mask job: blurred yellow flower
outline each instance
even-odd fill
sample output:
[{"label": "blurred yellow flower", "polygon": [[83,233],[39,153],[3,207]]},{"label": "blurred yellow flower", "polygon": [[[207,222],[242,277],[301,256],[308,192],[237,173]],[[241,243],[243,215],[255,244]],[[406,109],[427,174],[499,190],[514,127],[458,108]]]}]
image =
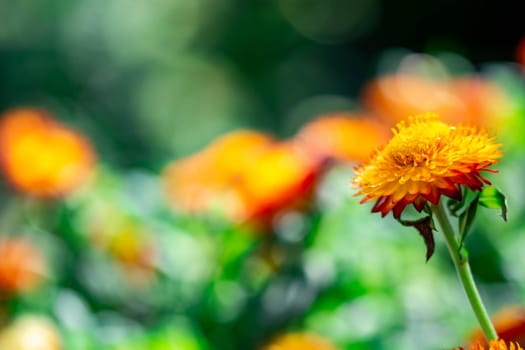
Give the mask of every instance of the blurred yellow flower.
[{"label": "blurred yellow flower", "polygon": [[27,194],[39,197],[54,197],[64,195],[70,192],[86,181],[92,170],[95,156],[91,145],[83,136],[53,120],[47,113],[36,109],[16,109],[7,113],[0,122],[0,158],[2,167],[9,181],[18,189]]},{"label": "blurred yellow flower", "polygon": [[241,169],[239,186],[246,207],[245,218],[262,223],[268,223],[274,215],[285,209],[296,207],[304,207],[309,201],[311,193],[319,171],[319,163],[294,142],[282,142],[272,145],[251,162]]},{"label": "blurred yellow flower", "polygon": [[123,207],[121,202],[117,201],[110,193],[106,193],[102,196],[98,193],[96,198],[91,200],[84,208],[77,224],[80,229],[84,232],[92,245],[109,257],[114,264],[115,271],[121,272],[126,281],[133,287],[141,288],[150,286],[156,279],[156,271],[159,248],[152,228],[147,223],[127,212]]},{"label": "blurred yellow flower", "polygon": [[145,268],[150,268],[153,264],[155,253],[154,246],[147,231],[137,223],[128,220],[119,224],[115,231],[110,233],[106,239],[108,240],[106,249],[119,261],[127,265]]},{"label": "blurred yellow flower", "polygon": [[367,160],[373,151],[386,142],[390,136],[388,130],[379,123],[373,119],[348,113],[336,113],[317,118],[305,125],[299,132],[296,138],[307,150],[316,156],[328,159],[334,158],[345,161],[363,162]]},{"label": "blurred yellow flower", "polygon": [[46,316],[26,315],[17,319],[16,321],[0,332],[0,349],[4,350],[59,350],[63,349],[61,336],[53,323]]},{"label": "blurred yellow flower", "polygon": [[316,335],[307,333],[290,333],[277,338],[267,346],[262,349],[265,350],[336,350],[336,347],[332,345],[329,341]]},{"label": "blurred yellow flower", "polygon": [[440,121],[437,115],[426,114],[408,118],[408,122],[403,121],[397,124],[393,137],[385,147],[377,152],[367,163],[356,169],[353,185],[359,188],[357,195],[365,196],[360,203],[377,200],[371,212],[380,212],[384,217],[391,209],[397,219],[408,204],[413,204],[418,211],[422,210],[427,202],[437,204],[441,195],[457,199],[461,198],[460,185],[465,185],[474,190],[479,190],[489,181],[481,175],[481,171],[485,171],[501,157],[500,145],[482,129],[461,125],[454,127]]},{"label": "blurred yellow flower", "polygon": [[[510,342],[508,343],[502,340],[499,340],[495,341],[491,341],[489,346],[488,347],[478,342],[470,345],[469,349],[472,350],[523,350],[522,348],[519,344]],[[461,348],[460,346],[459,350],[463,350],[462,346]]]}]

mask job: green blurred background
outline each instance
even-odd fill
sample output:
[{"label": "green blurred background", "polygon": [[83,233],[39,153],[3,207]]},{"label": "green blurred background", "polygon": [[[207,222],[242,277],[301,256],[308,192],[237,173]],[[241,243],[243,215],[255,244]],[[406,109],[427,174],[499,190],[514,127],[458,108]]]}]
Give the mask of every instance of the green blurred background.
[{"label": "green blurred background", "polygon": [[[364,85],[376,77],[397,71],[408,57],[421,57],[410,70],[422,69],[431,75],[469,76],[478,73],[503,89],[513,103],[504,119],[511,122],[501,133],[506,155],[492,179],[509,196],[509,223],[503,224],[495,212],[483,211],[468,242],[473,269],[490,312],[525,302],[524,237],[525,191],[523,185],[525,87],[517,49],[524,34],[523,4],[502,2],[448,1],[439,2],[368,0],[66,0],[0,0],[0,111],[27,106],[43,108],[90,139],[98,155],[98,177],[88,191],[56,201],[29,200],[2,182],[2,235],[30,238],[49,264],[39,288],[12,296],[0,293],[0,344],[27,333],[32,323],[44,329],[40,339],[59,338],[42,345],[12,345],[4,350],[162,349],[201,350],[259,349],[281,333],[312,331],[342,349],[443,349],[464,344],[476,324],[462,293],[442,242],[438,239],[436,256],[424,264],[424,243],[414,230],[400,226],[392,219],[369,214],[370,206],[359,206],[350,186],[353,163],[335,166],[325,173],[315,191],[312,207],[304,211],[290,211],[261,236],[215,215],[189,215],[174,211],[165,203],[160,175],[167,163],[198,151],[222,134],[242,127],[263,131],[282,139],[292,137],[308,121],[331,112],[363,110],[360,99]],[[89,237],[93,226],[130,249],[153,246],[155,257],[152,266],[129,267]]]},{"label": "green blurred background", "polygon": [[307,119],[322,111],[352,108],[364,83],[396,63],[396,57],[412,52],[440,53],[449,52],[461,55],[470,69],[481,69],[488,63],[498,61],[515,61],[515,51],[523,30],[521,16],[523,6],[501,2],[447,1],[424,3],[417,1],[345,0],[315,1],[301,0],[277,1],[207,0],[103,1],[40,1],[0,1],[0,108],[4,109],[21,105],[45,106],[83,128],[95,140],[103,158],[124,167],[157,167],[168,159],[193,152],[224,131],[246,126],[289,137]]}]

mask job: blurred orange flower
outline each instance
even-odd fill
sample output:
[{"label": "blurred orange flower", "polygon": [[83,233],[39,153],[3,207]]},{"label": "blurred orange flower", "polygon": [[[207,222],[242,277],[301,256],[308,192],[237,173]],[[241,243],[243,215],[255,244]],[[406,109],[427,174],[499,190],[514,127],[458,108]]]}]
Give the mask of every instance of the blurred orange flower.
[{"label": "blurred orange flower", "polygon": [[[525,307],[521,306],[509,306],[497,312],[492,318],[494,326],[499,337],[504,340],[510,342],[510,341],[522,344],[525,344]],[[481,330],[476,330],[470,337],[474,342],[478,341],[482,344],[487,345]]]},{"label": "blurred orange flower", "polygon": [[201,152],[191,156],[172,162],[164,171],[163,177],[168,198],[177,209],[187,213],[199,213],[214,209],[221,208],[231,219],[240,220],[244,215],[244,205],[240,191],[237,185],[240,180],[241,169],[255,158],[274,141],[271,138],[261,133],[244,130],[229,133],[217,139]]},{"label": "blurred orange flower", "polygon": [[419,76],[398,74],[381,77],[369,83],[363,90],[362,101],[367,108],[389,125],[394,125],[409,115],[421,114],[428,111],[432,111],[442,116],[443,121],[453,124],[466,123],[481,126],[495,127],[500,117],[505,116],[509,102],[502,90],[488,81],[477,76],[441,81],[427,79]]},{"label": "blurred orange flower", "polygon": [[168,198],[178,210],[188,213],[198,213],[218,208],[231,219],[238,222],[259,222],[266,221],[283,207],[297,203],[308,194],[314,179],[317,168],[316,162],[300,149],[298,145],[292,142],[278,143],[266,135],[251,131],[237,131],[222,136],[199,153],[174,162],[168,166],[164,172],[164,177]]},{"label": "blurred orange flower", "polygon": [[207,147],[204,152],[205,156],[209,157],[212,166],[218,176],[224,177],[231,181],[235,179],[244,164],[248,163],[263,152],[275,142],[273,138],[263,133],[247,130],[238,130],[226,134],[218,138]]},{"label": "blurred orange flower", "polygon": [[246,208],[245,217],[263,222],[268,220],[284,208],[303,207],[308,201],[319,172],[318,162],[307,154],[296,144],[292,142],[284,142],[275,144],[267,149],[241,169],[239,185]]},{"label": "blurred orange flower", "polygon": [[377,78],[366,85],[363,91],[362,98],[363,104],[373,113],[379,117],[389,125],[393,125],[411,115],[420,114],[428,111],[432,111],[443,116],[444,122],[455,123],[459,120],[450,118],[457,118],[455,111],[461,109],[461,101],[455,96],[451,92],[446,85],[441,82],[429,80],[418,76],[398,74],[399,75],[391,75]]},{"label": "blurred orange flower", "polygon": [[16,109],[6,113],[0,123],[0,159],[3,170],[13,186],[25,193],[38,197],[53,197],[65,195],[73,190],[86,181],[93,168],[95,156],[90,143],[78,133],[56,122],[43,110],[29,109]]},{"label": "blurred orange flower", "polygon": [[501,88],[487,80],[479,76],[473,76],[454,79],[450,83],[451,90],[462,102],[462,110],[458,111],[461,121],[472,124],[486,126],[492,129],[497,129],[508,114],[511,107],[511,103],[510,99]]},{"label": "blurred orange flower", "polygon": [[0,240],[0,294],[22,293],[33,289],[40,283],[45,272],[46,264],[45,259],[37,248],[29,241],[21,237],[9,237]]},{"label": "blurred orange flower", "polygon": [[520,64],[522,69],[525,69],[525,35],[520,41],[518,44],[516,52],[516,58],[518,63]]},{"label": "blurred orange flower", "polygon": [[387,141],[390,136],[389,131],[376,121],[370,118],[349,113],[336,113],[317,118],[305,125],[299,132],[296,138],[310,152],[316,156],[326,159],[335,158],[339,160],[361,162],[366,161],[372,152]]},{"label": "blurred orange flower", "polygon": [[270,344],[263,348],[263,350],[334,350],[337,348],[332,345],[329,341],[316,335],[307,333],[291,333],[279,337],[274,340]]}]

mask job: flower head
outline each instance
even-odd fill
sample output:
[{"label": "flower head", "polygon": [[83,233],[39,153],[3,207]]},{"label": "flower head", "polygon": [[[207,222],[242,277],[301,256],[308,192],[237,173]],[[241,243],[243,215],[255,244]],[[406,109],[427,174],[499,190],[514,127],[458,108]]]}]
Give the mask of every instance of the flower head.
[{"label": "flower head", "polygon": [[373,119],[366,116],[356,115],[348,113],[337,113],[322,116],[311,121],[302,128],[296,138],[307,150],[316,156],[323,158],[345,161],[362,162],[368,159],[370,153],[387,140],[389,136],[388,129]]},{"label": "flower head", "polygon": [[243,197],[246,204],[248,218],[268,223],[277,214],[281,211],[290,208],[302,207],[309,202],[309,198],[318,175],[318,163],[298,146],[292,142],[280,142],[271,146],[251,162],[241,169],[239,182],[238,186],[242,192]]},{"label": "flower head", "polygon": [[165,170],[164,177],[168,198],[178,210],[188,213],[199,213],[218,208],[222,210],[227,217],[236,222],[258,224],[255,226],[264,226],[272,222],[272,218],[282,211],[302,204],[303,200],[309,197],[319,170],[319,162],[298,144],[292,141],[279,142],[264,134],[247,130],[232,132],[221,137],[197,154],[173,162]]},{"label": "flower head", "polygon": [[14,236],[9,238],[4,238],[0,240],[0,277],[0,294],[4,293],[9,294],[27,292],[37,287],[42,281],[47,265],[44,257],[34,244],[30,241],[23,238]]},{"label": "flower head", "polygon": [[[507,341],[512,341],[518,343],[525,344],[525,307],[516,305],[514,306],[508,306],[498,311],[491,319],[493,324],[500,339]],[[482,344],[486,344],[482,331],[478,329],[471,334],[470,339],[473,341],[477,341]]]},{"label": "flower head", "polygon": [[442,81],[433,80],[420,76],[406,73],[384,76],[371,81],[365,88],[362,95],[362,101],[366,108],[386,123],[392,125],[406,118],[407,115],[424,113],[430,110],[440,114],[445,122],[454,124],[465,123],[493,128],[499,125],[511,106],[509,98],[504,91],[490,81],[480,76],[472,76]]},{"label": "flower head", "polygon": [[[517,343],[515,343],[511,342],[507,343],[503,340],[499,339],[501,340],[495,340],[491,341],[488,348],[483,345],[479,342],[470,345],[470,350],[523,350],[521,346]],[[463,350],[461,347],[458,349]]]},{"label": "flower head", "polygon": [[324,339],[318,336],[313,334],[303,333],[290,333],[277,338],[263,349],[266,350],[334,350],[336,349],[331,343]]},{"label": "flower head", "polygon": [[423,113],[427,111],[431,110],[445,117],[447,122],[466,121],[460,117],[461,113],[461,102],[446,84],[420,76],[409,74],[395,74],[380,77],[371,81],[364,87],[362,95],[362,102],[366,108],[376,115],[382,120],[389,125],[394,125],[398,122],[406,118],[407,115]]},{"label": "flower head", "polygon": [[218,138],[203,150],[185,158],[179,159],[169,164],[164,171],[163,177],[169,201],[179,210],[188,213],[201,213],[216,208],[222,208],[231,219],[238,221],[245,219],[245,206],[242,194],[238,185],[240,181],[242,169],[252,162],[274,142],[272,138],[262,133],[246,130],[237,130],[229,133]]},{"label": "flower head", "polygon": [[451,126],[443,122],[434,114],[425,114],[408,118],[408,122],[403,121],[397,124],[393,137],[384,148],[375,153],[367,163],[356,169],[353,185],[359,188],[357,195],[365,196],[360,203],[377,200],[371,212],[380,212],[384,216],[392,210],[395,218],[399,217],[408,204],[412,204],[420,212],[428,202],[438,204],[441,194],[456,199],[461,199],[461,184],[473,190],[480,190],[488,180],[481,175],[481,171],[489,171],[488,167],[496,163],[502,154],[500,147],[484,130],[463,125]]},{"label": "flower head", "polygon": [[27,194],[38,197],[55,197],[65,195],[78,187],[87,180],[92,171],[95,157],[91,145],[83,136],[52,119],[48,114],[41,110],[25,108],[11,111],[7,113],[0,123],[0,163],[8,179],[14,187]]}]

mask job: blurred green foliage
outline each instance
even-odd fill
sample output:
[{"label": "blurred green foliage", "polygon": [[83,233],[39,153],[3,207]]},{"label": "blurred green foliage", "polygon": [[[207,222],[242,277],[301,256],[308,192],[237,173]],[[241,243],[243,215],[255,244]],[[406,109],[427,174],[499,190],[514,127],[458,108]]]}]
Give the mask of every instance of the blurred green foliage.
[{"label": "blurred green foliage", "polygon": [[[411,4],[401,5],[400,39],[394,38],[393,4],[383,1],[298,1],[114,0],[44,1],[0,1],[0,106],[3,111],[20,106],[42,107],[89,137],[98,154],[97,176],[89,187],[59,200],[36,200],[15,191],[4,181],[1,185],[1,237],[25,237],[47,261],[38,288],[15,294],[0,293],[0,338],[24,315],[42,315],[55,326],[63,347],[41,349],[94,350],[147,349],[208,350],[259,349],[276,335],[288,332],[315,332],[342,349],[443,349],[463,344],[476,324],[458,286],[454,269],[439,238],[435,256],[425,265],[425,245],[415,230],[401,226],[390,217],[381,219],[351,196],[352,164],[336,164],[322,176],[307,211],[290,210],[262,234],[212,213],[191,215],[175,211],[166,203],[161,172],[168,162],[199,150],[217,136],[237,128],[255,128],[288,138],[313,117],[336,111],[361,111],[360,92],[365,83],[379,75],[391,73],[413,52],[427,50],[438,63],[423,75],[442,74],[464,77],[478,73],[504,90],[512,102],[499,137],[506,154],[492,179],[509,198],[508,224],[500,223],[496,212],[482,209],[466,241],[474,273],[491,313],[503,306],[525,303],[524,241],[525,188],[523,184],[525,93],[523,67],[512,61],[520,32],[508,46],[485,49],[476,42],[462,42],[467,36],[425,27],[426,39],[412,24]],[[515,23],[509,24],[494,36],[511,32]],[[422,16],[427,19],[435,4]],[[457,7],[466,12],[463,2]]]}]

